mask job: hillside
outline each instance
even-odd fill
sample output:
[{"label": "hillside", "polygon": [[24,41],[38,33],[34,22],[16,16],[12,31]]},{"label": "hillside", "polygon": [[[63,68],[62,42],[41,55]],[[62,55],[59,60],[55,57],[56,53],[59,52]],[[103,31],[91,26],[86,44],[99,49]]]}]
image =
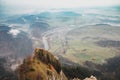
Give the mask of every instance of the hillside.
[{"label": "hillside", "polygon": [[15,29],[5,25],[0,25],[0,57],[4,57],[13,55],[14,56],[19,57],[23,57],[27,55],[32,52],[32,43],[31,39],[26,35],[29,35],[25,32],[18,29]]},{"label": "hillside", "polygon": [[[86,80],[97,80],[96,77],[92,76],[89,75],[91,74],[90,71],[85,68],[80,67],[75,69],[74,68],[66,67],[68,66],[64,67],[63,67],[57,58],[49,52],[43,49],[36,48],[32,56],[30,56],[23,60],[23,63],[20,65],[19,66],[17,70],[18,74],[18,79],[21,80],[80,80],[79,78]],[[86,76],[90,76],[90,78],[89,78]],[[64,73],[63,71],[65,71],[65,75]],[[76,74],[78,73],[81,75]],[[71,77],[70,75],[71,73]],[[72,71],[74,72],[71,72]]]},{"label": "hillside", "polygon": [[27,57],[28,58],[24,59],[23,64],[21,64],[18,68],[18,76],[19,80],[61,80],[59,79],[63,80],[67,80],[66,76],[64,74],[61,69],[61,65],[59,61],[49,52],[42,49],[35,49],[33,56]]}]

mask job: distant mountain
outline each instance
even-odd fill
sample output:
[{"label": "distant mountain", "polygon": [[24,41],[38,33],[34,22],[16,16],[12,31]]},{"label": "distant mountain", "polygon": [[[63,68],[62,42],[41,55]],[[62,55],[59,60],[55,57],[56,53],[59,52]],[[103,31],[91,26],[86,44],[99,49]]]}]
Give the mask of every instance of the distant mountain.
[{"label": "distant mountain", "polygon": [[13,18],[15,17],[11,18],[10,18],[4,22],[6,23],[19,24],[25,24],[24,18],[19,17],[15,18],[17,17]]},{"label": "distant mountain", "polygon": [[47,12],[43,12],[39,14],[40,17],[49,18],[49,17],[53,15],[51,14],[53,13],[49,12],[45,11]]},{"label": "distant mountain", "polygon": [[81,14],[71,11],[63,11],[59,13],[59,15],[64,16],[70,17],[81,16]]},{"label": "distant mountain", "polygon": [[9,17],[6,21],[5,19],[5,23],[12,24],[24,24],[29,23],[30,24],[35,22],[39,20],[39,21],[42,20],[40,16],[39,18],[39,15],[19,15],[21,16],[17,16]]},{"label": "distant mountain", "polygon": [[73,20],[73,19],[81,16],[81,14],[71,11],[60,11],[62,12],[57,12],[56,14],[56,18],[61,20],[63,22],[70,21],[68,20]]},{"label": "distant mountain", "polygon": [[50,25],[44,22],[34,22],[34,23],[30,25],[30,28],[32,36],[36,37],[40,37],[42,33],[49,29],[50,26],[48,26]]},{"label": "distant mountain", "polygon": [[32,52],[32,42],[27,35],[28,34],[24,32],[19,30],[10,28],[10,27],[2,25],[4,26],[2,26],[1,24],[0,29],[0,56],[3,56],[1,57],[5,56],[14,55],[15,56],[24,57],[26,55],[30,55],[28,54]]}]

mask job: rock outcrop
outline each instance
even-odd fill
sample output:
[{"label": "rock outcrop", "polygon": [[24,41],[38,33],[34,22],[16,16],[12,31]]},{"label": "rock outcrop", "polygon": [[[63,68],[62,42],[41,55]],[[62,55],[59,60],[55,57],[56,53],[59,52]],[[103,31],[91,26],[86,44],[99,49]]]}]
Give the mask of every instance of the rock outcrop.
[{"label": "rock outcrop", "polygon": [[90,76],[90,78],[86,78],[83,80],[97,80],[97,78],[93,76]]},{"label": "rock outcrop", "polygon": [[[82,80],[97,80],[97,78],[93,76],[90,76],[88,79],[88,77]],[[82,79],[76,78],[72,79],[75,80],[80,80]]]},{"label": "rock outcrop", "polygon": [[18,76],[19,80],[68,80],[66,76],[64,74],[61,69],[61,65],[59,61],[49,52],[45,50],[41,49],[37,49],[39,48],[35,49],[34,53],[33,55],[28,57],[25,59],[24,58],[23,64],[21,64],[18,68]]}]

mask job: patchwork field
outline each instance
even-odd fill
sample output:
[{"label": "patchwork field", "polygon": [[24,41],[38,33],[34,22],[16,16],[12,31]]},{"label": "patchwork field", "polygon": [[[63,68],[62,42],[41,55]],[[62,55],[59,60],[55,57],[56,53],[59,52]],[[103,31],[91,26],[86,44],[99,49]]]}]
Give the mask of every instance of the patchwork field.
[{"label": "patchwork field", "polygon": [[73,29],[63,36],[63,39],[58,37],[52,37],[52,38],[54,41],[51,40],[50,42],[52,47],[50,49],[54,54],[61,55],[66,58],[76,63],[84,64],[84,62],[89,61],[91,61],[95,63],[101,64],[106,62],[105,60],[109,58],[111,58],[117,55],[119,55],[120,51],[120,31],[120,27],[116,26],[112,26],[105,24],[98,24],[96,25],[90,25],[81,27],[74,29]]}]

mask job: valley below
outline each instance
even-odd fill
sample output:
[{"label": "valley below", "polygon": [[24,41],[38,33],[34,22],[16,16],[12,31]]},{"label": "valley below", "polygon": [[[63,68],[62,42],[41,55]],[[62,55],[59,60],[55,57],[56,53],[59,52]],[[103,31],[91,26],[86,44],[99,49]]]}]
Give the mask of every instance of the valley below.
[{"label": "valley below", "polygon": [[[95,75],[98,79],[99,80],[119,80],[120,60],[120,16],[119,14],[120,12],[118,7],[103,8],[99,8],[73,9],[54,10],[56,11],[50,10],[42,11],[38,13],[25,14],[9,16],[8,17],[0,18],[0,65],[0,70],[0,74],[2,77],[0,76],[0,80],[6,80],[5,74],[7,77],[15,75],[14,73],[18,67],[19,65],[23,64],[24,60],[27,57],[33,56],[34,51],[36,48],[40,48],[51,53],[54,57],[55,55],[56,60],[59,60],[61,64],[61,68],[68,79],[78,78],[83,79],[92,75]],[[17,80],[16,76],[11,79],[12,80]],[[44,65],[47,71],[46,62],[45,65]],[[30,64],[34,64],[34,61]],[[44,69],[43,66],[39,65],[40,66]],[[43,54],[39,56],[43,56]],[[55,72],[56,74],[56,71],[52,71]],[[4,68],[3,70],[1,69]]]}]

